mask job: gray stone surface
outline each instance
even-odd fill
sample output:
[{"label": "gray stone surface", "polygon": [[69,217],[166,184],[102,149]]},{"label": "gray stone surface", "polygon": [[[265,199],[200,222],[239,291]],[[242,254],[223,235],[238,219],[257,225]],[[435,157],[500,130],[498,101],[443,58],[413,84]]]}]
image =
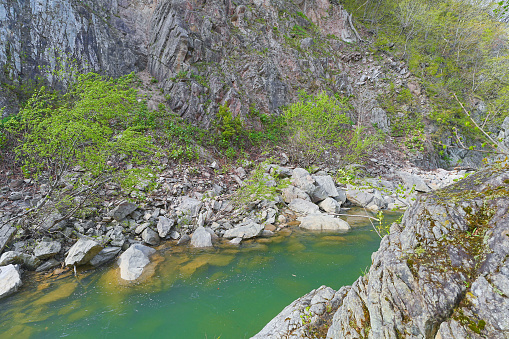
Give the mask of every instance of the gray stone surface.
[{"label": "gray stone surface", "polygon": [[335,185],[334,180],[330,175],[326,175],[324,176],[312,176],[315,181],[317,186],[322,188],[327,194],[328,197],[337,198],[339,195]]},{"label": "gray stone surface", "polygon": [[22,284],[21,276],[19,270],[17,266],[11,264],[6,266],[0,266],[0,299],[10,295],[10,294],[15,293]]},{"label": "gray stone surface", "polygon": [[120,256],[118,260],[118,264],[120,269],[120,277],[124,280],[130,281],[138,279],[141,275],[146,265],[150,263],[149,257],[157,251],[149,247],[139,244],[133,244]]},{"label": "gray stone surface", "polygon": [[103,247],[97,242],[91,239],[83,237],[78,240],[70,249],[65,259],[65,266],[82,265],[86,264],[101,251]]},{"label": "gray stone surface", "polygon": [[317,205],[309,201],[304,200],[296,198],[288,206],[290,209],[298,213],[303,214],[316,214],[320,213],[319,208]]},{"label": "gray stone surface", "polygon": [[149,227],[148,227],[144,229],[141,235],[144,242],[150,245],[155,246],[159,245],[160,241],[160,238],[157,232],[156,232]]},{"label": "gray stone surface", "polygon": [[181,203],[178,208],[184,215],[191,217],[197,217],[200,210],[203,205],[203,203],[199,200],[192,198],[187,197],[183,197]]},{"label": "gray stone surface", "polygon": [[316,188],[315,181],[309,173],[309,172],[302,168],[295,168],[292,173],[291,182],[292,184],[308,194],[311,194]]},{"label": "gray stone surface", "polygon": [[115,220],[120,221],[125,218],[130,214],[135,211],[138,207],[136,204],[129,202],[126,201],[122,202],[113,209],[110,214]]},{"label": "gray stone surface", "polygon": [[57,241],[40,241],[34,250],[34,256],[42,260],[49,258],[59,253],[61,249],[61,243]]},{"label": "gray stone surface", "polygon": [[211,247],[213,246],[212,241],[212,237],[210,233],[203,227],[198,227],[193,234],[191,238],[191,246],[198,248]]},{"label": "gray stone surface", "polygon": [[24,268],[31,270],[35,270],[40,264],[40,260],[34,256],[22,252],[14,251],[7,251],[9,252],[4,252],[0,258],[0,266],[3,266],[11,264],[16,264],[23,265]]},{"label": "gray stone surface", "polygon": [[90,264],[96,267],[100,266],[112,260],[117,256],[121,249],[121,247],[107,247],[103,249],[100,252],[90,260]]},{"label": "gray stone surface", "polygon": [[302,228],[309,230],[328,231],[346,231],[350,230],[350,225],[345,221],[341,219],[328,215],[324,214],[320,214],[316,215],[311,214],[304,217],[297,218],[301,222],[299,226]]},{"label": "gray stone surface", "polygon": [[397,174],[401,179],[406,187],[409,189],[415,188],[416,191],[420,192],[424,192],[426,193],[431,191],[431,189],[420,176],[402,171],[398,171]]},{"label": "gray stone surface", "polygon": [[55,259],[53,258],[51,258],[37,267],[35,271],[38,272],[43,272],[55,267],[60,266],[61,263]]},{"label": "gray stone surface", "polygon": [[292,185],[290,185],[282,189],[282,194],[283,200],[287,203],[289,203],[295,199],[300,199],[304,200],[311,201],[311,200],[308,194],[300,189]]},{"label": "gray stone surface", "polygon": [[248,239],[260,236],[264,229],[263,225],[253,222],[249,222],[245,225],[242,225],[226,231],[223,236],[224,237],[229,239],[236,238]]},{"label": "gray stone surface", "polygon": [[175,220],[164,216],[160,216],[158,222],[157,227],[158,233],[160,238],[166,238],[168,234],[169,234],[172,227],[174,226]]},{"label": "gray stone surface", "polygon": [[334,199],[330,197],[329,197],[319,203],[318,206],[323,210],[326,212],[331,213],[339,213],[341,208],[341,204],[337,201]]},{"label": "gray stone surface", "polygon": [[15,234],[16,228],[9,225],[4,225],[0,226],[0,254],[2,253],[7,243],[11,240],[13,235]]}]

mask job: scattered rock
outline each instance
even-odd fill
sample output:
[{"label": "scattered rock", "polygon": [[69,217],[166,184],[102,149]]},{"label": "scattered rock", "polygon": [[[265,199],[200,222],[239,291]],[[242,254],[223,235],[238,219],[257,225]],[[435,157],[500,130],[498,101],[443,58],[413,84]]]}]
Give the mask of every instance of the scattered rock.
[{"label": "scattered rock", "polygon": [[182,245],[187,243],[190,242],[191,238],[188,234],[183,234],[177,243],[177,245]]},{"label": "scattered rock", "polygon": [[116,208],[111,211],[110,216],[114,218],[115,220],[119,221],[125,218],[130,214],[135,211],[138,207],[136,204],[130,202],[124,201],[123,200]]},{"label": "scattered rock", "polygon": [[143,272],[144,267],[150,263],[149,257],[157,251],[149,247],[139,244],[133,244],[120,256],[118,260],[118,264],[120,269],[120,275],[123,280],[131,281],[136,279],[140,277]]},{"label": "scattered rock", "polygon": [[242,237],[236,237],[238,238],[233,238],[233,239],[229,241],[229,244],[233,245],[238,246],[240,245],[243,239]]},{"label": "scattered rock", "polygon": [[213,247],[211,234],[203,227],[198,227],[194,233],[193,234],[191,240],[191,246],[199,248],[208,247]]},{"label": "scattered rock", "polygon": [[341,208],[341,204],[337,201],[334,199],[330,197],[329,197],[324,200],[318,204],[319,207],[326,212],[331,213],[339,213]]},{"label": "scattered rock", "polygon": [[341,219],[328,215],[322,214],[317,215],[310,215],[303,217],[297,219],[301,222],[299,226],[302,228],[309,230],[336,231],[346,231],[350,230],[350,225],[345,221]]},{"label": "scattered rock", "polygon": [[2,254],[0,258],[0,266],[3,266],[11,264],[17,264],[22,265],[29,270],[35,270],[40,264],[40,260],[34,256],[22,252],[14,251],[9,251]]},{"label": "scattered rock", "polygon": [[82,237],[71,247],[67,256],[65,259],[65,266],[73,266],[83,265],[87,263],[101,251],[103,247],[97,242],[91,239],[86,238]]},{"label": "scattered rock", "polygon": [[121,249],[121,247],[107,247],[103,249],[91,260],[90,259],[90,264],[96,267],[100,266],[112,260],[117,256]]},{"label": "scattered rock", "polygon": [[34,256],[42,260],[49,258],[59,253],[61,249],[61,243],[57,241],[42,241],[35,247],[34,252]]},{"label": "scattered rock", "polygon": [[153,246],[157,246],[160,242],[160,238],[157,232],[156,232],[149,227],[146,227],[142,233],[142,238],[144,242],[148,244]]},{"label": "scattered rock", "polygon": [[398,171],[397,174],[401,179],[407,188],[410,189],[415,188],[416,191],[426,193],[431,191],[431,189],[424,181],[421,177],[416,175],[401,171]]},{"label": "scattered rock", "polygon": [[21,276],[20,275],[18,266],[10,264],[10,265],[0,267],[0,299],[5,297],[13,293],[15,293],[22,284]]},{"label": "scattered rock", "polygon": [[300,189],[292,185],[290,185],[282,189],[282,195],[283,199],[286,203],[290,203],[292,201],[296,199],[300,199],[304,200],[311,201],[309,195]]},{"label": "scattered rock", "polygon": [[60,262],[53,258],[51,258],[42,264],[38,267],[37,267],[35,271],[38,272],[43,272],[58,266],[60,266]]},{"label": "scattered rock", "polygon": [[290,202],[288,206],[290,209],[298,213],[305,214],[318,214],[320,213],[319,208],[316,204],[312,203],[312,202],[297,198]]},{"label": "scattered rock", "polygon": [[197,217],[200,210],[203,204],[201,201],[193,198],[187,197],[183,197],[182,201],[178,208],[184,215],[192,217]]},{"label": "scattered rock", "polygon": [[242,225],[242,226],[227,230],[222,237],[229,239],[234,238],[238,238],[247,239],[257,237],[263,232],[264,226],[254,222],[250,222],[246,225]]},{"label": "scattered rock", "polygon": [[176,220],[161,216],[160,215],[159,220],[157,226],[159,237],[164,238],[168,235]]}]

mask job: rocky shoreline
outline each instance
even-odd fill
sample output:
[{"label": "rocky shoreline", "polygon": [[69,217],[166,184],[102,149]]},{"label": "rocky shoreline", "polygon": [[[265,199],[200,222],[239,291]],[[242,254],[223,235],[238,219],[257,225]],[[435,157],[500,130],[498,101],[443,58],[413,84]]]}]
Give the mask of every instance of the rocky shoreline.
[{"label": "rocky shoreline", "polygon": [[[133,281],[139,277],[154,251],[153,247],[167,240],[176,240],[178,245],[199,248],[213,247],[215,243],[224,242],[238,247],[245,238],[269,237],[290,224],[311,230],[348,231],[351,226],[339,216],[342,209],[357,205],[373,212],[386,209],[404,209],[411,205],[421,192],[427,192],[447,185],[465,176],[466,171],[446,171],[420,172],[416,168],[396,170],[382,179],[367,178],[345,184],[338,183],[331,174],[337,172],[326,169],[310,173],[305,169],[265,163],[257,166],[251,164],[233,169],[220,171],[217,162],[198,168],[191,166],[163,171],[157,181],[157,188],[139,204],[127,201],[129,197],[121,194],[112,187],[104,192],[102,206],[97,206],[93,217],[85,219],[72,218],[54,223],[61,217],[54,212],[45,219],[42,226],[47,230],[42,237],[27,236],[22,229],[15,229],[15,217],[44,197],[44,187],[35,188],[30,180],[13,179],[1,189],[0,220],[4,223],[1,228],[0,284],[5,290],[0,296],[6,296],[16,291],[22,284],[23,270],[42,272],[65,269],[88,269],[100,266],[117,258],[122,280]],[[239,197],[235,192],[248,185],[262,185],[266,188],[280,186],[271,197],[250,196],[244,204],[235,203]],[[253,182],[252,175],[261,167],[264,180]]]},{"label": "rocky shoreline", "polygon": [[323,286],[298,299],[286,308],[252,338],[315,338],[318,332],[320,337],[335,338],[507,338],[509,334],[507,315],[509,308],[509,272],[506,259],[509,253],[509,225],[508,221],[509,205],[509,168],[500,164],[492,168],[482,170],[453,185],[421,197],[406,211],[401,223],[391,225],[390,235],[383,238],[379,250],[373,254],[371,269],[349,286],[343,286],[337,292],[329,287]]}]

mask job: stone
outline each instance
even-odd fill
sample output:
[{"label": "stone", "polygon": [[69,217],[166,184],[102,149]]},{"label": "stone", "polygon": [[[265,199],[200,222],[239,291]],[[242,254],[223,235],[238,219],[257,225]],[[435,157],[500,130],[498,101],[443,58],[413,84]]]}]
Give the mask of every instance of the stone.
[{"label": "stone", "polygon": [[166,238],[170,231],[173,226],[174,226],[175,220],[160,215],[159,220],[157,226],[158,233],[160,238]]},{"label": "stone", "polygon": [[311,201],[311,199],[308,194],[303,191],[300,189],[292,185],[290,185],[282,189],[282,194],[283,200],[287,203],[289,203],[295,199],[300,199],[304,200]]},{"label": "stone", "polygon": [[6,266],[0,266],[0,299],[1,299],[15,293],[22,284],[21,276],[20,275],[18,266],[17,266],[11,264]]},{"label": "stone", "polygon": [[178,207],[179,210],[185,215],[191,217],[197,217],[200,210],[203,204],[201,201],[196,199],[187,197],[183,197],[181,203]]},{"label": "stone", "polygon": [[198,227],[193,234],[191,238],[191,246],[198,248],[211,247],[213,246],[212,241],[212,237],[210,233],[203,227]]},{"label": "stone", "polygon": [[35,270],[40,264],[40,260],[34,256],[22,252],[14,251],[7,251],[9,252],[4,252],[0,258],[0,266],[3,266],[11,264],[19,264],[26,268],[30,270]]},{"label": "stone", "polygon": [[134,232],[137,234],[141,234],[146,228],[150,226],[150,223],[146,222],[148,223],[144,223],[137,226]]},{"label": "stone", "polygon": [[349,224],[345,221],[339,218],[336,218],[332,216],[323,214],[317,215],[310,215],[303,217],[297,218],[301,222],[299,226],[302,228],[309,230],[332,231],[347,231],[351,228]]},{"label": "stone", "polygon": [[330,197],[335,198],[339,196],[338,190],[337,190],[335,185],[334,180],[330,175],[326,175],[322,176],[312,176],[315,181],[317,186],[322,188],[326,193],[328,197]]},{"label": "stone", "polygon": [[58,212],[55,211],[46,216],[43,220],[41,224],[41,228],[45,230],[60,230],[64,228],[66,224],[66,220],[61,220],[64,216]]},{"label": "stone", "polygon": [[160,242],[160,238],[157,232],[156,232],[149,227],[145,228],[141,235],[144,242],[150,245],[155,246],[159,245]]},{"label": "stone", "polygon": [[415,188],[416,191],[426,193],[431,191],[431,189],[424,181],[421,177],[414,174],[412,174],[402,171],[395,172],[401,179],[406,187],[409,189]]},{"label": "stone", "polygon": [[43,272],[51,269],[55,267],[60,266],[60,262],[53,258],[51,258],[36,268],[35,272]]},{"label": "stone", "polygon": [[316,214],[320,213],[319,208],[317,205],[309,201],[304,200],[300,199],[297,198],[290,202],[288,206],[290,209],[298,213],[305,214]]},{"label": "stone", "polygon": [[149,247],[139,244],[133,244],[118,258],[118,263],[120,270],[120,277],[124,280],[130,281],[138,279],[141,275],[146,265],[150,263],[149,257],[157,251]]},{"label": "stone", "polygon": [[238,238],[234,238],[228,242],[228,243],[232,245],[239,246],[241,243],[243,239],[242,237],[236,237]]},{"label": "stone", "polygon": [[357,187],[348,185],[348,189],[346,193],[347,199],[354,204],[361,207],[365,207],[369,205],[373,199],[374,195],[364,190],[357,189]]},{"label": "stone", "polygon": [[9,225],[3,225],[1,226],[0,227],[0,254],[2,253],[6,245],[12,238],[16,231],[16,228]]},{"label": "stone", "polygon": [[117,256],[121,249],[121,247],[107,247],[103,249],[97,254],[97,255],[90,260],[90,264],[96,267],[98,267],[112,260]]},{"label": "stone", "polygon": [[84,237],[82,237],[70,248],[68,254],[65,259],[65,266],[77,266],[86,264],[101,251],[103,247],[97,242],[91,239]]},{"label": "stone", "polygon": [[291,179],[291,183],[303,191],[309,194],[313,192],[316,188],[315,181],[311,176],[308,171],[302,168],[295,168],[293,171]]},{"label": "stone", "polygon": [[323,210],[326,212],[331,213],[339,213],[341,208],[341,204],[337,201],[334,199],[330,197],[329,197],[319,203],[318,206]]},{"label": "stone", "polygon": [[136,204],[130,202],[124,201],[117,205],[117,207],[110,212],[110,216],[114,218],[115,220],[120,221],[125,218],[130,214],[135,211],[138,207]]},{"label": "stone", "polygon": [[242,225],[242,226],[227,230],[222,237],[229,239],[236,238],[248,239],[260,236],[263,230],[264,230],[264,226],[260,224],[254,222],[250,222],[246,225]]},{"label": "stone", "polygon": [[177,245],[182,245],[187,243],[190,242],[191,238],[188,234],[183,234],[177,243]]},{"label": "stone", "polygon": [[49,258],[59,253],[61,249],[61,243],[57,241],[40,241],[34,250],[34,256],[42,260]]}]

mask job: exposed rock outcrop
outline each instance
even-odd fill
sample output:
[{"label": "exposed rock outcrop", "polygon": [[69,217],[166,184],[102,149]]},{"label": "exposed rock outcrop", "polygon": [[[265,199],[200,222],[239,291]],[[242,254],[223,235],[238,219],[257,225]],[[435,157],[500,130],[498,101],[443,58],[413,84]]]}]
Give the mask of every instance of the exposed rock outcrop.
[{"label": "exposed rock outcrop", "polygon": [[[329,324],[327,338],[503,338],[509,337],[509,322],[506,317],[509,307],[509,272],[506,261],[509,254],[509,171],[507,165],[500,165],[496,168],[485,169],[449,187],[423,197],[407,210],[401,223],[392,225],[390,235],[383,238],[379,250],[372,256],[372,266],[367,274],[359,278],[351,287],[347,287]],[[271,333],[292,338],[294,327],[290,328],[283,320],[276,326],[278,316],[271,323]],[[292,316],[299,328],[305,325],[297,316]],[[305,334],[298,338],[313,338]],[[309,318],[301,309],[300,314]],[[301,328],[298,333],[306,333]]]},{"label": "exposed rock outcrop", "polygon": [[120,269],[120,277],[124,280],[130,281],[135,280],[141,276],[146,265],[150,264],[150,256],[155,253],[155,249],[139,244],[133,244],[120,256],[118,260],[118,264]]}]

